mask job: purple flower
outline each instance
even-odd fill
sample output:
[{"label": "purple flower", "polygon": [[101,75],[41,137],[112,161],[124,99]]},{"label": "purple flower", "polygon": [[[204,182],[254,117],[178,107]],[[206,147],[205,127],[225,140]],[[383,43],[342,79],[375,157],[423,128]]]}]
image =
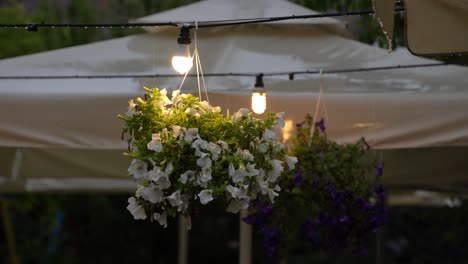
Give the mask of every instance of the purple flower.
[{"label": "purple flower", "polygon": [[278,235],[279,235],[277,231],[265,225],[264,224],[261,228],[261,232],[263,236],[264,247],[265,253],[268,257],[273,258],[276,256],[277,241]]},{"label": "purple flower", "polygon": [[318,216],[315,220],[315,223],[319,225],[325,222],[325,214],[324,216],[323,212],[320,212]]},{"label": "purple flower", "polygon": [[374,205],[368,201],[364,198],[360,197],[362,198],[359,198],[359,199],[355,201],[355,204],[362,209],[365,209],[363,210],[368,211],[374,208]]},{"label": "purple flower", "polygon": [[295,176],[292,181],[293,181],[294,185],[298,186],[302,186],[303,185],[303,181],[302,172],[301,170],[298,170]]},{"label": "purple flower", "polygon": [[376,176],[379,177],[383,175],[384,169],[384,163],[382,160],[379,165],[375,167],[376,169]]},{"label": "purple flower", "polygon": [[269,204],[265,203],[265,204],[260,201],[258,201],[256,206],[262,213],[266,215],[271,213],[273,210],[272,206]]},{"label": "purple flower", "polygon": [[249,215],[247,216],[242,218],[243,221],[247,224],[252,225],[256,223],[257,223],[258,219],[257,215]]},{"label": "purple flower", "polygon": [[324,190],[328,192],[333,193],[335,192],[334,188],[328,183],[327,183],[324,188]]},{"label": "purple flower", "polygon": [[321,132],[324,133],[325,133],[326,129],[324,122],[324,118],[321,118],[320,121],[315,123],[315,126],[320,129]]},{"label": "purple flower", "polygon": [[377,185],[376,185],[374,190],[377,195],[378,199],[381,203],[385,203],[386,197],[385,191],[383,185],[379,184]]},{"label": "purple flower", "polygon": [[339,222],[344,224],[345,223],[349,223],[349,217],[345,215],[343,216],[339,219]]}]

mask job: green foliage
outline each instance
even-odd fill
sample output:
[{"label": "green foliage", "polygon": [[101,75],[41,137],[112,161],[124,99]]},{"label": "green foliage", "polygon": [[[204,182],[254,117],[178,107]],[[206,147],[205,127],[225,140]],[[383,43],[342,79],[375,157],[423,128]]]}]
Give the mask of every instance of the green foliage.
[{"label": "green foliage", "polygon": [[[17,56],[41,51],[46,49],[47,46],[43,39],[40,35],[34,34],[25,30],[11,29],[0,29],[0,58],[4,58],[13,56]],[[0,9],[0,23],[28,23],[29,16],[23,6],[19,4],[15,4],[10,6],[6,6]]]}]

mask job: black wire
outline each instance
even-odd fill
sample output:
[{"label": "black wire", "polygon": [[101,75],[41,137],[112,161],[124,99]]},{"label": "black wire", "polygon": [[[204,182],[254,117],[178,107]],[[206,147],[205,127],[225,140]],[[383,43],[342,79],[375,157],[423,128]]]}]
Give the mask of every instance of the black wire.
[{"label": "black wire", "polygon": [[[230,22],[222,21],[207,21],[205,25],[204,22],[198,22],[198,28],[214,27],[238,25],[246,24],[274,22],[288,20],[305,19],[320,18],[335,17],[352,16],[373,15],[375,12],[372,10],[367,10],[363,11],[338,12],[329,13],[325,13],[308,15],[301,15],[283,16],[275,17],[259,18],[247,19],[243,21],[235,21]],[[403,12],[406,10],[400,7],[395,9],[395,12]],[[191,28],[196,28],[192,24]]]},{"label": "black wire", "polygon": [[[123,74],[121,75],[54,75],[28,76],[24,75],[0,76],[0,80],[30,80],[53,79],[112,79],[135,78],[166,78],[181,77],[181,74]],[[387,70],[397,69],[420,68],[443,66],[450,65],[446,63],[430,63],[426,64],[402,65],[375,67],[353,68],[337,69],[323,70],[321,74],[337,74],[342,73],[365,72]],[[312,70],[310,71],[301,71],[279,72],[273,72],[267,73],[263,72],[225,73],[208,73],[203,75],[206,77],[224,77],[228,76],[251,77],[255,77],[262,73],[265,76],[279,76],[302,75],[313,75],[320,74],[320,70]],[[197,74],[188,74],[187,77],[197,77]]]},{"label": "black wire", "polygon": [[[131,23],[52,23],[38,23],[16,24],[1,23],[0,28],[24,28],[30,31],[37,31],[37,29],[42,27],[57,28],[102,28],[125,27],[152,27],[171,26],[175,27],[186,24],[191,28],[195,28],[193,22],[174,22],[171,21],[167,22],[153,22]],[[228,20],[198,21],[198,28],[227,26],[260,23],[264,23],[288,20],[320,18],[365,15],[370,15],[374,14],[374,10],[366,10],[362,11],[338,12],[306,15],[299,15],[283,16],[260,18],[234,19]],[[405,8],[396,8],[394,12],[404,12]]]}]

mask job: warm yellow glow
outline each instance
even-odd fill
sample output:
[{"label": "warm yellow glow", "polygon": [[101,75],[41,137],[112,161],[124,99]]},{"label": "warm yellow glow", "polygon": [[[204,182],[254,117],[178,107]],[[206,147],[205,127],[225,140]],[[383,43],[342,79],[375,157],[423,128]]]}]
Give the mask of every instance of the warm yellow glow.
[{"label": "warm yellow glow", "polygon": [[252,94],[252,110],[257,114],[261,114],[265,112],[266,108],[266,93],[254,92]]},{"label": "warm yellow glow", "polygon": [[289,119],[288,119],[286,120],[285,121],[285,125],[282,129],[282,135],[283,143],[284,143],[289,139],[290,139],[294,131],[294,124],[293,120]]},{"label": "warm yellow glow", "polygon": [[193,64],[192,58],[191,58],[190,54],[189,45],[181,44],[179,44],[177,51],[172,58],[172,65],[175,70],[181,74],[184,74],[188,72],[192,68]]}]

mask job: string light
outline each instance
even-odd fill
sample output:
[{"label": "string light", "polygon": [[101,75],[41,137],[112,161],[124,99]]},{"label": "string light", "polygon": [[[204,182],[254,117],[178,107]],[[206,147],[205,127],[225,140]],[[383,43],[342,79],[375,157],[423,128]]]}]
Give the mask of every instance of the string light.
[{"label": "string light", "polygon": [[186,74],[193,66],[193,60],[190,54],[190,50],[189,46],[191,42],[190,33],[190,29],[186,26],[181,26],[180,34],[177,40],[178,44],[177,50],[175,54],[173,55],[172,60],[172,65],[175,70],[181,74]]},{"label": "string light", "polygon": [[256,80],[254,89],[252,94],[252,98],[251,105],[253,112],[257,114],[261,114],[265,112],[266,108],[266,93],[264,88],[263,79],[263,74],[260,74],[256,76]]},{"label": "string light", "polygon": [[[178,74],[113,74],[111,75],[4,75],[0,75],[0,80],[17,80],[58,79],[117,79],[140,78],[171,78],[181,76]],[[446,63],[429,63],[425,64],[399,65],[376,67],[352,68],[335,69],[323,70],[323,74],[338,74],[347,73],[366,72],[388,70],[393,70],[417,68],[448,66],[452,64]],[[313,75],[320,74],[320,71],[316,70],[309,70],[307,71],[277,72],[264,72],[262,76],[290,76],[290,74],[295,75]],[[237,73],[230,72],[226,73],[204,73],[204,77],[224,77],[228,76],[249,77],[254,77],[259,75],[257,73],[249,72],[239,72]],[[187,77],[197,77],[197,74],[187,74]]]}]

